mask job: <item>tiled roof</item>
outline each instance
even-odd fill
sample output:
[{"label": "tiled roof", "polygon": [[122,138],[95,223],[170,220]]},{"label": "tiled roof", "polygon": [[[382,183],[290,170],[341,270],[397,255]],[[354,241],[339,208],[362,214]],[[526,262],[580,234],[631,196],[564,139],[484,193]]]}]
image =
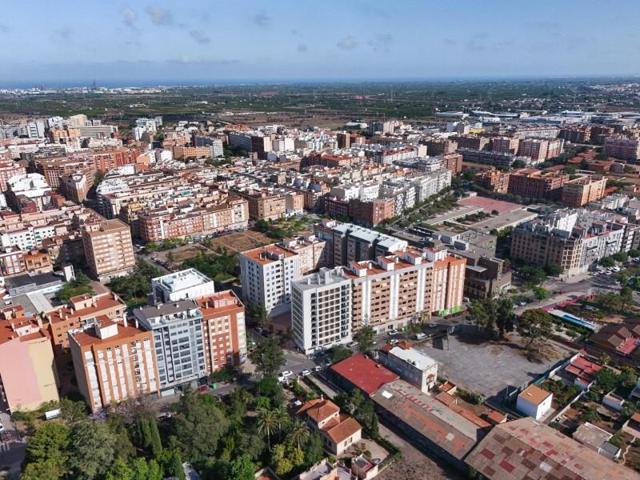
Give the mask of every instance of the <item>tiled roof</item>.
[{"label": "tiled roof", "polygon": [[331,423],[324,428],[323,429],[326,435],[330,437],[334,443],[339,444],[352,436],[362,429],[361,425],[352,417],[344,415],[341,415],[339,420]]},{"label": "tiled roof", "polygon": [[371,396],[384,385],[399,378],[396,374],[362,354],[358,353],[331,366],[330,369],[342,377],[353,385]]},{"label": "tiled roof", "polygon": [[640,480],[640,475],[633,471],[612,461],[555,430],[530,418],[524,418],[496,426],[476,447],[467,458],[466,462],[479,473],[490,480],[527,480],[531,479],[564,480]]},{"label": "tiled roof", "polygon": [[340,412],[339,407],[329,400],[325,399],[312,399],[304,404],[298,411],[297,414],[300,415],[305,414],[311,418],[317,423],[335,414]]}]

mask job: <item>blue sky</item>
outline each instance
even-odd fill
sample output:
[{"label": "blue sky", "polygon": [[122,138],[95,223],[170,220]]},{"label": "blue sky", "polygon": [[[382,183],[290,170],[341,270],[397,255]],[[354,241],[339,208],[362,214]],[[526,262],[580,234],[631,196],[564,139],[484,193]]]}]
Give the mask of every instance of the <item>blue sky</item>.
[{"label": "blue sky", "polygon": [[542,77],[640,75],[640,0],[397,0],[393,1],[353,0],[276,0],[266,1],[246,0],[156,1],[134,0],[4,0],[0,7],[0,85],[74,83],[132,83],[193,82],[212,83],[230,81],[472,78],[477,77]]}]

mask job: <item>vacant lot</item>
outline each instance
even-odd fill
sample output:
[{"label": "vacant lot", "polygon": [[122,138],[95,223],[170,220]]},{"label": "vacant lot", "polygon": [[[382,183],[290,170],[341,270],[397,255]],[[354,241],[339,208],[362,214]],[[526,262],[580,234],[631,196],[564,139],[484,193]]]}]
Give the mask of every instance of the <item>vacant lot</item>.
[{"label": "vacant lot", "polygon": [[276,242],[264,234],[254,231],[246,231],[244,232],[240,232],[232,233],[215,238],[210,239],[207,243],[210,249],[215,250],[220,247],[226,248],[231,253],[236,253]]},{"label": "vacant lot", "polygon": [[556,344],[550,345],[548,358],[540,363],[528,361],[519,345],[519,338],[517,334],[510,334],[510,341],[502,342],[481,342],[472,334],[457,334],[449,337],[448,348],[446,340],[434,346],[429,342],[415,347],[439,362],[440,368],[439,375],[445,377],[462,388],[479,393],[487,398],[498,397],[506,391],[507,387],[518,387],[526,384],[548,370],[560,360],[568,357],[574,352],[566,347]]}]

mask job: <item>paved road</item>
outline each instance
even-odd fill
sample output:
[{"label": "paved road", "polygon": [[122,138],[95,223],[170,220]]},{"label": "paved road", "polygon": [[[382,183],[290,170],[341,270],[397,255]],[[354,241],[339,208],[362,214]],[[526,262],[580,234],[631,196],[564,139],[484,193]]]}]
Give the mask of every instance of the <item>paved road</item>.
[{"label": "paved road", "polygon": [[15,429],[15,426],[11,420],[9,415],[5,413],[0,413],[0,421],[3,425],[4,429],[0,435],[0,468],[8,473],[10,478],[17,478],[21,470],[21,465],[23,461],[25,453],[26,443],[19,435]]}]

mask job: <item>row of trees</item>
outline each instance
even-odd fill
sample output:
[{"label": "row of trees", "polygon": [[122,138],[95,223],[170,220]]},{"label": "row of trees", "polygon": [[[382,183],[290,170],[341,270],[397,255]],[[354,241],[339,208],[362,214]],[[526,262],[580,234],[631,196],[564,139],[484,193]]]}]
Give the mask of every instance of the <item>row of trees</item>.
[{"label": "row of trees", "polygon": [[510,299],[502,297],[503,298],[480,300],[472,303],[468,310],[470,316],[479,327],[492,339],[504,339],[507,333],[516,330],[525,340],[525,348],[529,356],[536,352],[537,343],[542,339],[549,336],[553,330],[553,320],[550,314],[540,309],[533,309],[525,311],[519,318],[513,313],[513,305]]}]

